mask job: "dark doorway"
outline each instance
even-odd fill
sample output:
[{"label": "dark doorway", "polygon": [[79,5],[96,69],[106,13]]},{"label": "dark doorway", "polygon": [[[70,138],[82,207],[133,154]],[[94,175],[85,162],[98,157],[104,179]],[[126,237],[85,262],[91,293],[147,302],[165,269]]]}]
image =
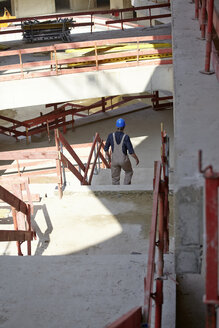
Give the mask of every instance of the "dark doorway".
[{"label": "dark doorway", "polygon": [[97,7],[108,6],[110,6],[110,0],[97,0]]},{"label": "dark doorway", "polygon": [[5,1],[0,1],[0,16],[3,16],[4,12],[4,8],[6,8],[10,13],[12,16],[11,7],[11,1],[9,0]]},{"label": "dark doorway", "polygon": [[70,5],[69,7],[69,0],[55,0],[56,10],[57,12],[57,10],[61,11],[59,10],[69,9]]}]

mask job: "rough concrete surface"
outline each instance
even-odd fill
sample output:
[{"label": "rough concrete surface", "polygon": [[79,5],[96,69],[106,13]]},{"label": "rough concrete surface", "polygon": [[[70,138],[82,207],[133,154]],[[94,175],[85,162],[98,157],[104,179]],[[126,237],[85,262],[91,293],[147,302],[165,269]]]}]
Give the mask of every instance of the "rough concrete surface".
[{"label": "rough concrete surface", "polygon": [[[177,328],[186,327],[204,327],[205,323],[203,302],[204,286],[204,271],[201,276],[201,249],[203,234],[203,189],[204,179],[199,172],[198,163],[198,153],[199,149],[203,150],[203,168],[212,163],[215,170],[219,171],[219,155],[217,151],[219,138],[218,121],[218,107],[219,101],[218,82],[215,75],[204,75],[199,72],[205,68],[205,53],[206,41],[200,39],[201,35],[198,21],[194,19],[195,15],[195,4],[191,1],[185,1],[177,0],[172,2],[172,20],[173,40],[174,100],[174,164],[175,174],[174,178],[175,200],[175,213],[174,211],[176,235],[176,270],[178,274],[177,299],[177,315],[176,324]],[[215,1],[216,6],[219,1]]]},{"label": "rough concrete surface", "polygon": [[[203,242],[196,236],[202,234],[202,194],[199,188],[203,186],[204,180],[202,176],[199,172],[198,161],[198,153],[199,149],[203,149],[203,167],[212,164],[215,170],[218,171],[219,156],[216,150],[219,138],[218,121],[218,106],[219,100],[218,83],[215,75],[204,75],[199,72],[204,69],[205,51],[205,42],[200,39],[200,32],[198,22],[194,20],[194,6],[191,2],[174,1],[173,6],[173,28],[174,90],[175,107],[174,114],[174,152],[175,156],[174,160],[175,172],[176,212],[175,218],[177,235],[176,246],[177,255],[186,261],[180,260],[180,266],[178,266],[179,261],[175,261],[177,265],[176,270],[180,273],[184,266],[186,273],[189,266],[192,272],[196,273],[200,272],[198,249]],[[190,262],[187,261],[187,257],[179,255],[182,252],[191,252]],[[189,190],[187,198],[185,196],[185,186]],[[193,230],[195,233],[186,233]],[[177,15],[180,11],[181,15]]]}]

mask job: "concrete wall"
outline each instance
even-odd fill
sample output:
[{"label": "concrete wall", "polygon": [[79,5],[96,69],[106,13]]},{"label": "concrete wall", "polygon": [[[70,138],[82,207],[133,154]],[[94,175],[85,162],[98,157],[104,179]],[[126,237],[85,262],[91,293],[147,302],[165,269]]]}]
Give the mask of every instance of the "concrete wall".
[{"label": "concrete wall", "polygon": [[99,97],[125,94],[130,93],[134,93],[158,90],[162,91],[173,91],[172,69],[172,65],[164,65],[160,66],[144,66],[95,72],[71,74],[61,76],[53,77],[34,78],[16,81],[0,82],[0,89],[1,99],[0,106],[0,110],[12,108],[16,108],[58,102],[62,102],[81,99],[86,99]]},{"label": "concrete wall", "polygon": [[174,88],[174,96],[175,100],[174,109],[174,137],[175,151],[174,149],[175,162],[174,166],[175,172],[175,214],[176,230],[175,234],[176,240],[176,269],[177,273],[196,273],[200,272],[201,264],[201,256],[203,240],[203,188],[204,180],[198,169],[198,150],[203,149],[203,165],[206,166],[212,164],[216,171],[219,171],[219,163],[218,142],[219,138],[218,119],[218,107],[219,99],[218,84],[215,75],[204,75],[199,72],[204,69],[205,55],[205,42],[199,39],[200,35],[199,24],[194,19],[194,4],[177,0],[172,2],[173,30]]},{"label": "concrete wall", "polygon": [[14,15],[17,17],[33,16],[45,14],[50,14],[55,13],[56,10],[55,5],[55,0],[45,0],[47,1],[41,0],[11,0],[12,15]]},{"label": "concrete wall", "polygon": [[69,4],[71,9],[76,10],[89,10],[95,8],[97,4],[96,5],[96,0],[69,0]]},{"label": "concrete wall", "polygon": [[110,9],[118,9],[127,8],[131,7],[131,0],[110,0]]}]

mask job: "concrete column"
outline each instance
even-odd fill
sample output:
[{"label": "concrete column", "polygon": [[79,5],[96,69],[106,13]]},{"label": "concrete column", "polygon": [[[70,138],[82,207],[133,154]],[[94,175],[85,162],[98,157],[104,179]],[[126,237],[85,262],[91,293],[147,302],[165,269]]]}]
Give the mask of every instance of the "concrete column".
[{"label": "concrete column", "polygon": [[[133,7],[131,5],[131,0],[110,0],[110,9],[120,9]],[[129,18],[133,17],[132,12],[126,12],[128,13],[123,13],[123,18]]]},{"label": "concrete column", "polygon": [[46,0],[48,1],[42,0],[11,0],[12,15],[13,15],[19,18],[20,17],[33,16],[56,13],[54,12],[56,11],[55,4],[55,0]]},{"label": "concrete column", "polygon": [[84,10],[90,10],[96,7],[97,6],[96,1],[97,0],[69,0],[70,8],[77,11]]},{"label": "concrete column", "polygon": [[219,138],[218,121],[218,105],[219,101],[218,84],[216,77],[213,75],[204,75],[199,72],[204,68],[205,43],[199,41],[200,33],[198,21],[194,21],[194,4],[177,0],[172,2],[173,36],[174,89],[174,171],[175,193],[175,229],[176,251],[176,273],[199,273],[201,268],[203,237],[203,215],[204,211],[203,196],[203,190],[204,180],[202,174],[199,173],[198,160],[198,153],[199,149],[203,149],[203,166],[205,167],[210,164],[214,167],[215,171],[219,171],[219,164],[218,142]]}]

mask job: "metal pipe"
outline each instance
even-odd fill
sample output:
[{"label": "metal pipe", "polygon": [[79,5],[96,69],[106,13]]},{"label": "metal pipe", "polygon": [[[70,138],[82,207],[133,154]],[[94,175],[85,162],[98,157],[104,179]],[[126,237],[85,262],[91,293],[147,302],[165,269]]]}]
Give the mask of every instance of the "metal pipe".
[{"label": "metal pipe", "polygon": [[215,179],[210,177],[211,178],[206,178],[205,192],[206,202],[206,263],[206,303],[218,301],[218,193],[219,179]]},{"label": "metal pipe", "polygon": [[206,23],[206,0],[202,0],[201,15],[201,27],[200,25],[201,32],[201,36],[204,40],[205,39]]},{"label": "metal pipe", "polygon": [[214,0],[209,0],[208,5],[208,17],[207,28],[206,45],[206,49],[205,66],[205,72],[210,72],[210,65],[212,46],[212,39],[213,21],[213,14],[214,4]]},{"label": "metal pipe", "polygon": [[198,19],[199,17],[199,0],[195,0],[195,19]]}]

